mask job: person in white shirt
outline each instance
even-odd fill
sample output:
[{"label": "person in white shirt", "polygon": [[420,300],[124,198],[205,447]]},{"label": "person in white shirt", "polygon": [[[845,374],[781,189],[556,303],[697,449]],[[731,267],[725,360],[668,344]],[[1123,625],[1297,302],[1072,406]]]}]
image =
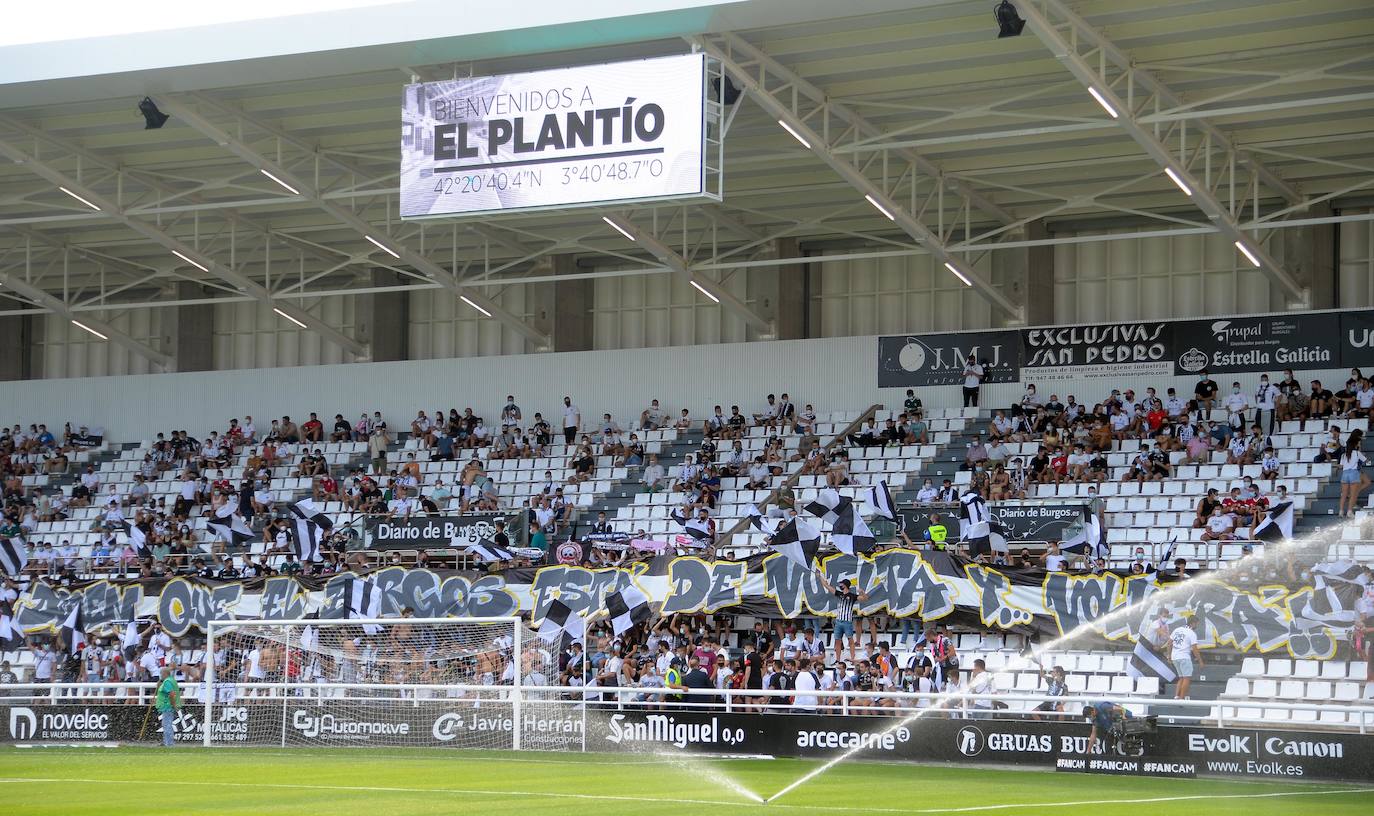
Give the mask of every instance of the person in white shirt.
[{"label": "person in white shirt", "polygon": [[917,491],[916,502],[920,504],[926,504],[934,502],[938,495],[938,490],[933,484],[932,480],[928,478],[924,480],[923,486]]},{"label": "person in white shirt", "polygon": [[[981,659],[975,659],[973,669],[969,676],[967,690],[970,695],[991,695],[997,693],[993,675],[987,671],[985,660]],[[972,718],[986,718],[990,716],[994,706],[992,700],[984,698],[971,700],[969,706]]]},{"label": "person in white shirt", "polygon": [[565,439],[565,444],[570,445],[574,444],[581,424],[581,416],[580,409],[571,402],[570,396],[564,396],[563,421],[562,425]]},{"label": "person in white shirt", "polygon": [[1178,397],[1174,388],[1169,388],[1167,392],[1167,397],[1164,401],[1164,407],[1168,415],[1172,419],[1176,419],[1185,413],[1187,406],[1185,401]]},{"label": "person in white shirt", "polygon": [[641,478],[647,492],[654,493],[662,489],[665,476],[664,468],[659,464],[657,455],[649,453],[648,463],[644,469]]},{"label": "person in white shirt", "polygon": [[1245,425],[1245,413],[1250,407],[1249,400],[1242,391],[1239,382],[1233,382],[1231,393],[1226,396],[1223,403],[1228,412],[1228,418],[1233,429],[1243,429]]},{"label": "person in white shirt", "polygon": [[798,671],[794,681],[794,688],[796,692],[793,703],[794,709],[804,712],[813,712],[818,708],[819,700],[816,693],[820,687],[820,680],[812,670],[810,658],[802,657],[797,662]]},{"label": "person in white shirt", "polygon": [[1360,450],[1363,438],[1359,430],[1350,434],[1340,458],[1340,479],[1341,491],[1338,514],[1342,516],[1353,516],[1358,504],[1358,496],[1364,486],[1360,467],[1368,464],[1369,460]]},{"label": "person in white shirt", "polygon": [[1045,566],[1046,571],[1051,572],[1060,572],[1065,571],[1068,564],[1068,559],[1060,551],[1058,542],[1050,541],[1046,552],[1041,558]]},{"label": "person in white shirt", "polygon": [[778,650],[781,657],[784,661],[796,659],[800,656],[803,644],[803,636],[797,632],[794,626],[788,626],[780,638]]},{"label": "person in white shirt", "polygon": [[667,418],[667,413],[661,409],[660,404],[658,399],[653,399],[649,407],[644,410],[641,414],[641,430],[656,430],[663,427]]},{"label": "person in white shirt", "polygon": [[1260,425],[1266,435],[1272,434],[1274,430],[1275,408],[1278,395],[1278,388],[1270,383],[1268,375],[1263,375],[1255,395],[1255,416],[1254,423]]},{"label": "person in white shirt", "polygon": [[1174,629],[1170,634],[1171,653],[1170,658],[1178,678],[1176,699],[1188,699],[1191,680],[1196,669],[1201,667],[1203,663],[1198,646],[1198,638],[1194,628],[1194,618],[1189,618],[1184,624]]},{"label": "person in white shirt", "polygon": [[963,372],[964,379],[963,384],[963,404],[964,408],[973,407],[978,407],[980,386],[985,374],[985,369],[978,361],[975,355],[969,354]]}]

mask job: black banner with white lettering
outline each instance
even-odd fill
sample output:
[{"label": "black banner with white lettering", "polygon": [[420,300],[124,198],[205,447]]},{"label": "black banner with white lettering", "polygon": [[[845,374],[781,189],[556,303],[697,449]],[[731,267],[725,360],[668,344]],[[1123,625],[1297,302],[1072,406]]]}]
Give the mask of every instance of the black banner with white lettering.
[{"label": "black banner with white lettering", "polygon": [[409,518],[396,518],[368,517],[366,531],[370,548],[379,550],[449,548],[462,548],[489,541],[495,533],[494,522],[506,516],[495,513],[454,516],[416,516]]},{"label": "black banner with white lettering", "polygon": [[879,337],[878,387],[915,387],[963,384],[965,364],[969,355],[974,355],[984,367],[983,384],[1010,383],[1018,380],[1018,336],[1014,330]]},{"label": "black banner with white lettering", "polygon": [[[987,504],[992,519],[1003,526],[1005,539],[1014,547],[1017,541],[1042,542],[1050,540],[1062,540],[1068,527],[1082,518],[1083,507],[1082,503],[1039,502],[1031,504],[992,503]],[[960,541],[961,531],[959,509],[955,504],[947,506],[911,507],[898,511],[899,526],[913,542],[920,543],[931,522],[931,513],[937,514],[942,525],[946,527],[949,542]]]},{"label": "black banner with white lettering", "polygon": [[[969,353],[975,354],[986,367],[984,383],[1035,382],[1040,384],[1129,376],[1192,376],[1205,369],[1212,373],[1278,373],[1287,368],[1298,370],[1374,367],[1374,309],[1166,321],[1143,321],[992,331],[879,337],[878,385],[882,388],[958,385],[963,383],[963,364]],[[1327,383],[1333,390],[1343,383]]]}]

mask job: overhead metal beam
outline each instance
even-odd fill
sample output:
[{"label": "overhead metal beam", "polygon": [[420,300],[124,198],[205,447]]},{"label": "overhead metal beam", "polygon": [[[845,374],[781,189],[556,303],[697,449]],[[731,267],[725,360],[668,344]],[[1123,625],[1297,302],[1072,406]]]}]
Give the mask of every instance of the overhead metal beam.
[{"label": "overhead metal beam", "polygon": [[[1255,180],[1301,202],[1301,195],[1252,156],[1241,154],[1224,134],[1203,120],[1196,126],[1199,132],[1190,135],[1187,122],[1178,122],[1163,136],[1141,121],[1141,111],[1152,107],[1177,106],[1183,103],[1148,72],[1135,68],[1126,54],[1057,0],[1018,0],[1015,4],[1026,24],[1106,112],[1181,189],[1247,261],[1260,268],[1297,303],[1308,303],[1308,291],[1251,235],[1241,228],[1236,213],[1219,199],[1213,189],[1229,183],[1231,200],[1236,201],[1236,166],[1248,166]],[[1241,184],[1237,211],[1246,205],[1250,184]]]},{"label": "overhead metal beam", "polygon": [[759,332],[772,338],[776,331],[773,323],[761,316],[714,280],[693,270],[681,255],[647,231],[634,224],[629,218],[619,214],[610,213],[604,215],[605,220],[646,250],[661,263],[725,309],[734,313]]},{"label": "overhead metal beam", "polygon": [[[824,90],[780,63],[765,52],[732,32],[689,38],[689,42],[699,46],[717,58],[723,53],[733,53],[737,62],[741,56],[758,65],[763,71],[786,81],[776,92],[794,97],[806,97],[813,104],[822,107],[826,116],[845,126],[842,132],[826,134],[834,139],[831,148],[839,148],[845,139],[866,140],[883,138],[884,131],[847,105],[832,100]],[[933,179],[1002,226],[1014,223],[1015,217],[964,181],[947,175],[941,167],[914,150],[907,148],[898,148],[887,151],[877,148],[869,153],[888,152],[887,162],[909,163],[918,172]]]},{"label": "overhead metal beam", "polygon": [[0,140],[0,154],[25,167],[32,173],[83,198],[95,208],[153,242],[160,245],[189,265],[223,280],[262,303],[340,347],[356,358],[366,357],[368,351],[364,345],[334,328],[297,305],[273,300],[271,292],[253,280],[167,233],[157,226],[129,216],[119,204],[9,142]]},{"label": "overhead metal beam", "polygon": [[[105,336],[110,341],[147,360],[166,372],[175,371],[175,358],[152,348],[106,322],[86,313],[80,315],[79,320],[62,300],[25,281],[20,276],[0,271],[0,283],[32,302],[74,324],[78,323]],[[11,350],[11,354],[23,350]]]},{"label": "overhead metal beam", "polygon": [[[828,101],[822,91],[756,48],[731,33],[693,38],[692,42],[720,62],[733,81],[752,96],[757,104],[791,131],[793,135],[881,212],[930,253],[936,261],[1014,321],[1024,320],[1024,311],[973,269],[971,264],[954,256],[939,235],[928,227],[906,207],[898,203],[888,189],[871,179],[860,162],[860,154],[841,154],[832,149],[849,132],[877,131],[871,125],[848,109]],[[926,161],[912,154],[911,169],[925,171],[926,166],[935,172],[937,188],[930,196],[939,200],[941,191],[954,183]],[[820,130],[815,129],[799,106],[803,96],[815,107],[808,113],[821,119]],[[847,127],[830,127],[830,117],[839,118]],[[966,208],[979,205],[965,195]],[[915,179],[906,171],[899,171],[897,177]]]},{"label": "overhead metal beam", "polygon": [[454,274],[403,243],[386,225],[374,225],[346,207],[327,199],[313,182],[289,170],[278,161],[266,156],[223,128],[209,120],[174,96],[158,96],[155,101],[161,109],[201,133],[258,170],[274,177],[278,183],[295,190],[298,195],[377,246],[379,250],[410,266],[456,295],[475,310],[514,329],[539,350],[551,350],[552,338],[527,324],[523,318],[508,311],[487,296],[462,284]]}]

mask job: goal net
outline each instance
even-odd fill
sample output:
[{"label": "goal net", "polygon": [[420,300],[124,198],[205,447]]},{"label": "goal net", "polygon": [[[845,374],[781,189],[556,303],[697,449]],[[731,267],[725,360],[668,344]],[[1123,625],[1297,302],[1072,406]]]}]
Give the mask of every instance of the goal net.
[{"label": "goal net", "polygon": [[204,722],[194,727],[205,745],[237,745],[399,747],[440,747],[551,750],[582,747],[584,718],[578,702],[559,692],[537,690],[558,681],[558,653],[518,619],[396,619],[371,620],[217,621],[209,624],[206,677],[197,695],[203,703]]}]

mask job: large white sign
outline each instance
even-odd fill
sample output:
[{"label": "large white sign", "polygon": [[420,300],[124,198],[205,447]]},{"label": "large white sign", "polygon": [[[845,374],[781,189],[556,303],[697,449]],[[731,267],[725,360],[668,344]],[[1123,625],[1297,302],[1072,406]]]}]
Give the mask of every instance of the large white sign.
[{"label": "large white sign", "polygon": [[704,194],[705,110],[705,58],[700,53],[680,56],[507,75],[407,85],[404,98],[400,199],[403,218],[499,212],[621,201],[697,196]]}]

